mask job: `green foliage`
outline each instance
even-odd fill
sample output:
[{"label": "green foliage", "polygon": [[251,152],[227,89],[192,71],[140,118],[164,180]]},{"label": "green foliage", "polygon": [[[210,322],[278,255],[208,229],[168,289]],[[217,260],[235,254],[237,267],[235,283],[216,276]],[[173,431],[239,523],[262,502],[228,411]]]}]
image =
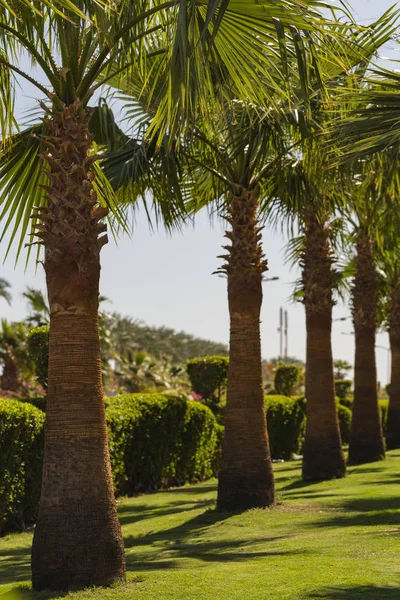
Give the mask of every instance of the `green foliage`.
[{"label": "green foliage", "polygon": [[229,362],[229,358],[225,356],[208,356],[201,358],[195,358],[187,361],[186,366],[187,371],[193,391],[200,396],[205,403],[210,404],[215,404],[221,400],[221,390],[226,384]]},{"label": "green foliage", "polygon": [[[116,493],[128,495],[156,490],[160,488],[208,479],[217,473],[222,431],[210,409],[198,402],[188,401],[183,397],[159,394],[133,394],[109,398],[105,400],[111,460]],[[30,403],[43,404],[43,398],[24,401],[0,399],[0,535],[8,530],[20,529],[35,518],[39,502],[44,441],[43,430],[46,415]]]},{"label": "green foliage", "polygon": [[45,415],[29,403],[22,403],[16,400],[0,399],[0,535],[8,530],[23,528],[25,524],[31,522],[36,514],[40,493],[42,460],[43,456],[43,430]]},{"label": "green foliage", "polygon": [[341,399],[345,399],[350,393],[351,391],[352,381],[350,380],[341,380],[337,379],[339,380],[335,380],[335,393],[337,397]]},{"label": "green foliage", "polygon": [[349,444],[350,431],[352,415],[352,411],[347,407],[340,403],[338,403],[337,406],[339,425],[342,441],[343,444]]},{"label": "green foliage", "polygon": [[340,404],[352,410],[354,401],[354,399],[353,397],[349,397],[343,398],[338,397],[338,400]]},{"label": "green foliage", "polygon": [[46,391],[48,386],[48,370],[49,348],[49,326],[45,325],[45,326],[36,327],[30,330],[28,336],[28,352],[35,365],[35,370],[38,381]]},{"label": "green foliage", "polygon": [[148,355],[158,359],[168,356],[174,364],[184,363],[191,358],[212,355],[228,355],[228,350],[226,345],[202,339],[183,332],[178,332],[170,328],[149,326],[142,322],[128,317],[124,317],[117,313],[108,313],[102,312],[102,320],[109,333],[109,344],[118,355],[123,356],[129,348],[133,352],[145,351]]},{"label": "green foliage", "polygon": [[183,397],[158,394],[131,394],[109,399],[106,411],[109,432],[110,450],[115,485],[117,493],[131,495],[137,493],[209,478],[215,473],[214,468],[219,438],[219,429],[215,418],[210,410],[198,402],[188,401]]},{"label": "green foliage", "polygon": [[293,454],[299,453],[304,438],[305,422],[305,401],[303,397],[296,398],[292,398],[280,395],[276,396],[267,395],[265,398],[265,405],[268,431],[271,454],[273,459],[290,459]]},{"label": "green foliage", "polygon": [[382,426],[384,433],[386,429],[387,418],[388,414],[389,400],[383,399],[378,402],[380,410]]},{"label": "green foliage", "polygon": [[286,365],[279,365],[275,372],[275,376],[274,385],[276,390],[279,395],[290,396],[292,392],[293,388],[300,379],[300,370],[298,366],[293,364],[291,365],[284,364]]}]

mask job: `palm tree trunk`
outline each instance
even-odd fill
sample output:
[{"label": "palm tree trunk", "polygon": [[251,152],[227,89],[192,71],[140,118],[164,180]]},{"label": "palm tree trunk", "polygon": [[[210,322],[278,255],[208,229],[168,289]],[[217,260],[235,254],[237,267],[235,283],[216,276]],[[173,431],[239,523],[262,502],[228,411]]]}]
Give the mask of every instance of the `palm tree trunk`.
[{"label": "palm tree trunk", "polygon": [[40,235],[45,247],[45,267],[50,309],[49,381],[46,405],[45,453],[40,508],[34,536],[32,554],[32,577],[34,590],[51,589],[64,590],[95,585],[107,586],[125,577],[123,541],[117,515],[112,482],[103,396],[98,328],[98,303],[101,248],[107,237],[98,239],[98,234],[106,227],[98,224],[105,211],[97,206],[96,195],[93,190],[90,167],[92,160],[88,155],[91,140],[88,131],[87,118],[78,102],[45,119],[51,135],[46,141],[51,152],[43,157],[49,166],[48,207],[40,212]]},{"label": "palm tree trunk", "polygon": [[242,188],[230,199],[228,221],[233,229],[225,234],[233,244],[227,247],[226,264],[223,268],[228,277],[228,294],[230,317],[230,358],[228,374],[225,431],[219,476],[217,506],[223,510],[238,510],[268,506],[274,503],[274,484],[267,432],[262,381],[260,331],[260,314],[262,299],[262,273],[267,270],[267,263],[264,259],[260,242],[261,236],[257,221],[258,195],[256,191],[249,191]]},{"label": "palm tree trunk", "polygon": [[329,245],[329,230],[318,218],[311,204],[305,212],[306,238],[303,260],[303,280],[307,335],[306,368],[306,387],[307,411],[306,432],[303,453],[303,480],[325,480],[344,476],[346,471],[336,407],[331,340],[332,316],[333,301],[332,296],[333,281],[331,252]]},{"label": "palm tree trunk", "polygon": [[391,371],[391,378],[389,392],[390,397],[386,430],[386,444],[388,450],[400,448],[400,281],[391,292],[389,315],[389,335],[390,341],[392,362]]},{"label": "palm tree trunk", "polygon": [[366,231],[360,230],[357,236],[356,249],[356,272],[353,289],[353,316],[355,336],[355,389],[349,448],[349,464],[361,464],[384,459],[385,454],[384,445],[378,401],[375,350],[375,338],[377,318],[378,286],[371,242]]}]

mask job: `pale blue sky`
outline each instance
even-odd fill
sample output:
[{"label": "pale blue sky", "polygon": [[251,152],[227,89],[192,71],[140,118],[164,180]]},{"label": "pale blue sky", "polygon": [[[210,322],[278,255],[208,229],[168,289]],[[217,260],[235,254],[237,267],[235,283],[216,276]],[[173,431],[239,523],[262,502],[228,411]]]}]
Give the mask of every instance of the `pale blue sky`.
[{"label": "pale blue sky", "polygon": [[[206,213],[198,215],[195,227],[190,226],[181,233],[167,234],[161,229],[151,232],[144,215],[139,213],[136,222],[132,239],[122,236],[116,245],[112,239],[102,252],[101,293],[113,301],[108,308],[144,321],[152,325],[165,325],[216,341],[228,342],[229,330],[225,280],[213,274],[221,262],[215,257],[220,254],[223,241],[223,227],[218,221],[211,226]],[[299,275],[294,271],[290,272],[283,259],[284,238],[266,229],[263,236],[264,251],[269,261],[270,270],[266,277],[280,276],[279,281],[264,283],[264,300],[261,318],[262,348],[264,358],[276,357],[279,351],[278,324],[279,307],[283,306],[289,313],[289,353],[303,359],[305,355],[305,327],[303,306],[288,301],[292,288],[291,284]],[[20,294],[27,285],[44,288],[44,276],[40,265],[36,274],[33,262],[25,273],[23,261],[14,269],[14,260],[12,255],[1,268],[1,275],[12,284],[13,300],[11,308],[1,300],[0,315],[11,320],[21,319],[26,313],[26,305]],[[354,345],[352,336],[340,334],[352,332],[351,320],[344,322],[335,322],[333,330],[333,348],[335,358],[342,358],[354,363]],[[390,0],[353,0],[352,4],[360,23],[375,17],[395,3]],[[377,349],[379,379],[385,384],[387,379],[387,354],[385,350]],[[31,106],[35,91],[24,86],[19,95],[18,102],[20,111]],[[341,305],[334,309],[334,318],[349,316],[349,307]],[[387,347],[388,341],[386,334],[378,334],[377,344]],[[393,49],[389,48],[385,52],[385,56],[395,56]]]}]

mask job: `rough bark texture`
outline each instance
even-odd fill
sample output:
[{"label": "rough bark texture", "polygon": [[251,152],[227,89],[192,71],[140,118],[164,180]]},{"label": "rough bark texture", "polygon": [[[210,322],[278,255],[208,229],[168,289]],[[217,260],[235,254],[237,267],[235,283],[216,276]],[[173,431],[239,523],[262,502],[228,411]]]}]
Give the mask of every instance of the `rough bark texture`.
[{"label": "rough bark texture", "polygon": [[309,206],[305,213],[305,248],[303,258],[303,275],[304,301],[306,313],[307,344],[306,357],[306,387],[307,411],[306,432],[303,453],[303,480],[322,480],[343,477],[346,469],[336,408],[331,341],[332,315],[333,302],[332,297],[333,280],[331,251],[329,245],[329,229],[319,221],[312,206]]},{"label": "rough bark texture", "polygon": [[371,244],[368,234],[361,229],[357,236],[356,249],[356,272],[353,289],[353,316],[355,336],[355,358],[354,399],[349,448],[349,464],[359,464],[382,460],[385,455],[384,444],[378,402],[375,352],[375,338],[377,318],[378,287],[375,267]]},{"label": "rough bark texture", "polygon": [[123,543],[114,497],[108,447],[101,375],[101,363],[97,319],[100,269],[99,253],[106,239],[97,237],[106,228],[98,222],[107,212],[97,205],[90,168],[93,158],[87,157],[91,141],[87,125],[87,117],[77,103],[45,119],[51,135],[45,140],[50,152],[42,157],[48,165],[50,184],[47,189],[48,208],[40,210],[39,235],[45,247],[45,268],[51,314],[50,331],[49,375],[45,439],[45,452],[42,489],[38,520],[35,530],[32,553],[32,576],[34,589],[64,590],[95,585],[107,586],[126,577]]},{"label": "rough bark texture", "polygon": [[388,450],[400,448],[400,282],[392,289],[389,310],[389,333],[392,359],[390,388],[389,394],[390,398],[386,430],[386,445]]},{"label": "rough bark texture", "polygon": [[271,505],[274,501],[274,482],[267,434],[262,383],[260,333],[260,312],[262,300],[262,273],[267,270],[267,263],[264,259],[260,242],[261,236],[257,221],[258,196],[256,191],[241,189],[230,201],[228,221],[233,229],[225,234],[231,242],[231,246],[227,246],[226,264],[223,268],[228,277],[228,295],[230,315],[230,359],[228,377],[225,428],[218,485],[218,508],[224,510],[240,510]]}]

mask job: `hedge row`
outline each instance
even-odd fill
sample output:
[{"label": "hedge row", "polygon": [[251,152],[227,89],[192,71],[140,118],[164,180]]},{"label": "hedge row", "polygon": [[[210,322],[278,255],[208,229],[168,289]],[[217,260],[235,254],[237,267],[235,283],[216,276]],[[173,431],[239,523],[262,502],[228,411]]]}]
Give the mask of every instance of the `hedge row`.
[{"label": "hedge row", "polygon": [[120,495],[133,495],[140,492],[152,491],[165,487],[203,480],[212,477],[216,472],[216,460],[220,443],[219,427],[210,409],[198,402],[188,402],[185,398],[158,394],[134,394],[119,396],[108,400],[106,412],[109,434],[110,452],[116,492]]},{"label": "hedge row", "polygon": [[[158,394],[135,394],[106,399],[106,415],[109,434],[110,452],[116,493],[131,495],[164,487],[207,479],[216,474],[221,438],[221,428],[208,408],[197,402],[188,402],[185,398]],[[39,502],[43,453],[43,428],[45,420],[45,413],[28,402],[0,399],[0,536],[8,531],[21,529],[35,518]],[[35,405],[44,405],[40,400],[34,399]]]},{"label": "hedge row", "polygon": [[45,417],[43,412],[30,404],[15,400],[1,399],[0,404],[0,536],[8,531],[22,528],[35,517],[40,496],[41,474],[43,455],[43,437]]}]

